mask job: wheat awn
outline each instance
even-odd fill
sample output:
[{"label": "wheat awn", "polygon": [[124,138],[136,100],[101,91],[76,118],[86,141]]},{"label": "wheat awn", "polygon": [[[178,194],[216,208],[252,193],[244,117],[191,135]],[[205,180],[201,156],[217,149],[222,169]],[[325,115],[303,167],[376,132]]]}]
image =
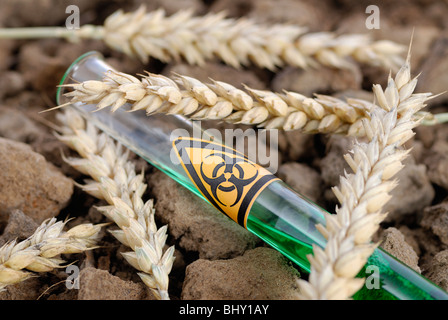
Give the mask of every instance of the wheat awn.
[{"label": "wheat awn", "polygon": [[143,201],[142,197],[147,185],[143,183],[144,173],[136,174],[133,163],[128,160],[129,150],[123,151],[122,146],[85,120],[75,109],[67,108],[64,113],[60,113],[56,116],[62,125],[60,134],[56,133],[57,137],[71,148],[77,151],[82,158],[64,158],[66,162],[79,171],[91,177],[94,180],[87,180],[81,188],[88,193],[99,199],[103,199],[110,205],[98,207],[98,210],[115,223],[121,229],[110,231],[119,241],[134,251],[121,254],[135,268],[140,271],[138,274],[142,280],[151,290],[157,299],[169,300],[168,290],[169,276],[174,259],[174,245],[164,250],[165,243],[167,238],[167,225],[157,229],[154,215],[153,200]]},{"label": "wheat awn", "polygon": [[6,286],[23,281],[31,277],[36,276],[35,272],[48,272],[54,269],[63,267],[64,260],[61,260],[59,256],[63,254],[79,253],[96,248],[100,230],[104,224],[95,225],[89,224],[80,224],[64,232],[63,229],[67,222],[57,221],[54,217],[43,222],[30,237],[20,242],[13,240],[3,245],[0,249],[0,293]]},{"label": "wheat awn", "polygon": [[408,58],[394,79],[390,76],[385,91],[378,85],[374,85],[373,90],[379,106],[371,110],[370,119],[363,119],[367,142],[356,142],[351,153],[344,157],[354,173],[346,173],[340,179],[340,187],[334,187],[333,190],[340,203],[336,210],[337,215],[326,215],[326,226],[318,225],[318,230],[328,239],[324,249],[313,245],[313,255],[308,256],[311,266],[309,281],[299,280],[300,299],[348,299],[364,285],[364,279],[355,278],[377,245],[371,243],[372,237],[379,227],[379,223],[385,218],[382,208],[391,197],[389,193],[398,182],[390,179],[403,167],[402,162],[409,152],[400,147],[414,135],[413,129],[421,122],[413,117],[425,106],[425,101],[431,97],[430,93],[420,94],[413,94],[417,78],[411,78],[410,70],[409,54]]},{"label": "wheat awn", "polygon": [[69,30],[63,27],[0,29],[0,38],[28,38],[61,37],[73,41],[84,39],[102,39],[109,47],[133,57],[137,57],[146,63],[149,56],[167,62],[185,59],[188,63],[202,65],[206,61],[216,57],[236,68],[252,63],[271,70],[287,65],[303,68],[315,67],[322,65],[334,68],[352,68],[356,62],[394,69],[402,64],[403,60],[400,55],[405,50],[403,46],[391,41],[374,41],[366,34],[355,34],[337,35],[331,32],[310,33],[303,27],[286,24],[263,25],[246,18],[234,19],[225,17],[224,13],[209,13],[204,16],[194,16],[192,11],[180,11],[168,17],[162,9],[149,12],[142,6],[134,12],[126,13],[120,9],[106,19],[103,26],[85,25],[76,30]]},{"label": "wheat awn", "polygon": [[[70,100],[66,105],[79,102],[90,104],[95,104],[98,111],[109,106],[113,112],[128,103],[131,105],[129,111],[145,110],[148,115],[155,113],[180,114],[195,120],[223,120],[230,123],[236,123],[252,125],[267,129],[298,130],[305,133],[334,133],[347,134],[351,136],[365,136],[363,120],[369,118],[369,111],[375,107],[374,103],[365,100],[349,98],[345,101],[326,95],[318,95],[314,98],[309,98],[298,93],[285,91],[281,94],[265,90],[258,90],[247,87],[243,90],[236,88],[230,84],[219,81],[215,81],[206,84],[192,77],[177,75],[173,79],[160,75],[148,73],[139,79],[131,75],[110,70],[101,81],[91,80],[80,83],[63,85],[74,90],[65,94]],[[428,124],[434,124],[443,119],[437,118],[430,113],[421,111],[414,116],[418,118],[425,117]],[[426,94],[416,94],[406,101],[407,105],[415,99],[429,96]],[[416,83],[415,78],[406,88],[411,90]],[[397,112],[403,112],[405,104]]]}]

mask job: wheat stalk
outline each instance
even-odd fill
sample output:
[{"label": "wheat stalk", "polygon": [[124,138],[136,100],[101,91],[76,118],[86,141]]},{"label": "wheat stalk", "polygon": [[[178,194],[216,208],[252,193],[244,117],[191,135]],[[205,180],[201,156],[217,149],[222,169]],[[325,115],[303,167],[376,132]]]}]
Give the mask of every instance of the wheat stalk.
[{"label": "wheat stalk", "polygon": [[56,116],[62,125],[61,134],[55,134],[60,140],[79,153],[82,158],[64,158],[66,162],[82,173],[89,176],[94,180],[86,180],[82,189],[97,198],[105,200],[109,205],[97,207],[103,214],[118,225],[119,230],[110,231],[119,241],[134,251],[121,254],[135,268],[140,271],[138,274],[142,280],[151,290],[157,299],[169,300],[168,290],[169,276],[174,259],[174,246],[169,247],[164,253],[163,249],[167,238],[167,226],[157,228],[154,215],[153,200],[143,201],[142,196],[147,187],[143,182],[144,176],[143,172],[137,175],[133,163],[128,160],[129,150],[123,151],[122,146],[83,119],[81,115],[73,109],[69,108]]},{"label": "wheat stalk", "polygon": [[0,292],[5,290],[6,286],[23,281],[36,275],[32,272],[49,272],[56,268],[60,268],[65,261],[58,258],[62,254],[78,253],[95,248],[99,235],[100,229],[104,224],[95,225],[89,224],[81,224],[72,228],[64,233],[62,230],[67,222],[57,221],[55,217],[43,222],[36,230],[33,235],[23,241],[19,242],[13,240],[3,245],[0,249]]},{"label": "wheat stalk", "polygon": [[[129,102],[131,111],[145,110],[148,115],[154,113],[180,114],[196,120],[223,120],[227,122],[254,125],[268,129],[297,130],[307,133],[341,133],[353,136],[365,136],[363,120],[368,119],[370,110],[375,107],[374,103],[365,100],[349,98],[345,101],[326,95],[318,95],[314,98],[309,98],[295,92],[286,91],[281,94],[265,90],[257,90],[245,86],[245,90],[238,89],[231,85],[220,81],[214,81],[206,84],[194,78],[177,74],[174,80],[165,76],[148,73],[140,79],[124,73],[109,70],[101,81],[91,80],[80,83],[62,85],[74,90],[65,94],[71,100],[64,105],[80,102],[90,104],[95,104],[98,111],[109,106],[114,112]],[[431,114],[427,112],[420,112],[415,118],[425,117],[430,125],[437,123],[437,119]],[[406,101],[408,105],[416,99],[428,97],[428,94],[416,94]],[[406,88],[406,90],[414,89],[417,80],[413,79]],[[405,109],[406,104],[402,104],[398,110],[400,115]]]},{"label": "wheat stalk", "polygon": [[337,215],[326,215],[326,227],[318,225],[318,229],[328,241],[324,249],[313,245],[313,255],[307,256],[312,266],[308,283],[302,279],[299,283],[301,299],[346,299],[350,297],[363,286],[364,280],[355,278],[377,245],[371,243],[372,236],[377,231],[379,224],[387,215],[380,210],[391,197],[389,193],[398,182],[390,179],[403,167],[402,161],[408,155],[408,150],[404,150],[400,147],[414,135],[413,129],[420,122],[414,119],[414,115],[425,106],[425,101],[432,95],[428,94],[413,94],[417,77],[411,80],[409,54],[408,58],[393,80],[389,75],[387,87],[384,92],[380,85],[374,85],[373,90],[379,105],[372,110],[370,118],[363,121],[368,143],[356,142],[353,148],[352,154],[346,154],[345,159],[353,171],[340,177],[340,187],[332,188],[341,205],[336,210]]},{"label": "wheat stalk", "polygon": [[192,11],[181,11],[168,17],[162,9],[147,13],[143,6],[134,12],[128,13],[119,10],[106,19],[103,26],[85,25],[77,30],[68,30],[62,27],[38,28],[0,29],[0,38],[27,38],[62,37],[72,41],[78,41],[85,38],[101,39],[112,48],[133,57],[137,57],[146,63],[150,55],[164,62],[183,59],[192,64],[203,65],[205,61],[216,57],[236,68],[250,63],[273,70],[277,67],[288,65],[304,68],[323,65],[335,68],[352,68],[355,62],[380,66],[394,69],[403,62],[400,56],[404,47],[391,41],[372,41],[368,35],[360,34],[337,35],[330,32],[307,33],[306,28],[287,24],[264,25],[247,18],[234,19],[225,17],[224,13],[210,13],[204,16],[193,16]]}]

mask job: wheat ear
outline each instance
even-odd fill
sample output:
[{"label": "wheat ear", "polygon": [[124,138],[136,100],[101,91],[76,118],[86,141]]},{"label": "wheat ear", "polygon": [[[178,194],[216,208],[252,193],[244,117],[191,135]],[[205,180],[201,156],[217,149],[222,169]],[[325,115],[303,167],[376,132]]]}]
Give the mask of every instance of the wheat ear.
[{"label": "wheat ear", "polygon": [[144,176],[143,172],[137,175],[133,163],[128,160],[129,150],[123,151],[122,146],[83,119],[81,115],[73,109],[69,108],[56,116],[62,125],[61,134],[55,134],[60,140],[79,153],[82,158],[64,158],[72,167],[94,179],[85,181],[85,185],[81,186],[83,190],[97,198],[105,200],[109,205],[97,207],[103,214],[118,225],[120,230],[110,231],[119,241],[134,251],[123,253],[124,258],[135,268],[140,271],[138,274],[142,280],[152,291],[157,299],[169,300],[168,290],[169,276],[174,259],[174,246],[169,247],[164,253],[163,249],[167,238],[167,225],[158,229],[155,222],[153,200],[143,201],[142,196],[147,187],[143,182]]},{"label": "wheat ear", "polygon": [[23,281],[36,275],[32,272],[49,272],[56,268],[60,268],[65,261],[58,258],[62,254],[78,253],[95,248],[98,240],[100,230],[103,225],[81,224],[63,233],[63,229],[67,221],[56,221],[56,218],[52,218],[43,222],[36,230],[32,236],[20,242],[13,240],[3,245],[0,249],[0,293],[6,286]]},{"label": "wheat ear", "polygon": [[400,147],[414,135],[413,129],[420,122],[414,119],[414,115],[425,106],[425,101],[432,95],[428,94],[413,94],[416,78],[411,79],[409,57],[394,79],[389,76],[387,88],[383,91],[380,85],[374,85],[373,90],[379,105],[372,110],[370,118],[363,121],[368,143],[356,142],[353,148],[352,154],[346,154],[345,159],[353,171],[340,177],[340,187],[332,188],[341,205],[336,210],[337,215],[326,215],[326,228],[318,224],[317,229],[328,239],[325,249],[313,245],[313,255],[308,256],[311,266],[309,282],[300,280],[300,298],[305,299],[348,299],[363,286],[364,280],[355,278],[377,245],[371,243],[372,237],[387,214],[381,212],[385,204],[391,197],[389,193],[398,182],[390,179],[403,167],[402,160],[408,155],[408,150],[404,150]]},{"label": "wheat ear", "polygon": [[[215,81],[206,84],[194,78],[176,74],[174,80],[165,76],[148,73],[140,79],[127,74],[110,70],[106,74],[102,81],[89,80],[81,83],[63,85],[74,90],[65,94],[71,100],[67,105],[78,102],[95,104],[98,110],[109,107],[114,111],[129,103],[131,106],[129,111],[145,110],[147,114],[157,113],[180,114],[196,120],[223,120],[227,122],[254,125],[268,129],[297,130],[307,133],[340,133],[352,136],[365,136],[363,120],[369,117],[369,112],[375,105],[371,102],[359,99],[350,98],[345,101],[327,95],[318,95],[314,98],[308,98],[298,93],[286,91],[280,94],[265,90],[256,90],[246,86],[244,90],[238,89],[231,85],[220,81]],[[412,103],[416,99],[427,97],[427,94],[419,94],[409,99],[397,110],[401,114],[408,104]],[[417,117],[424,116],[435,123],[433,114],[422,112]],[[414,79],[407,85],[406,90],[413,90],[418,79]]]},{"label": "wheat ear", "polygon": [[130,56],[137,57],[146,63],[150,55],[164,62],[185,59],[188,63],[202,65],[207,60],[217,57],[226,63],[237,68],[250,63],[273,70],[277,67],[288,65],[304,68],[323,65],[335,68],[351,68],[355,62],[393,68],[400,66],[403,61],[400,55],[403,51],[403,46],[391,41],[372,41],[368,35],[360,34],[337,35],[330,32],[307,33],[306,28],[287,24],[264,25],[247,18],[234,19],[225,17],[224,13],[210,13],[204,16],[193,16],[192,11],[181,11],[168,17],[162,9],[148,13],[143,6],[135,12],[125,13],[120,9],[106,19],[103,26],[85,25],[77,30],[68,30],[62,27],[44,28],[0,29],[0,38],[21,38],[62,37],[74,41],[85,38],[102,39],[109,46]]}]

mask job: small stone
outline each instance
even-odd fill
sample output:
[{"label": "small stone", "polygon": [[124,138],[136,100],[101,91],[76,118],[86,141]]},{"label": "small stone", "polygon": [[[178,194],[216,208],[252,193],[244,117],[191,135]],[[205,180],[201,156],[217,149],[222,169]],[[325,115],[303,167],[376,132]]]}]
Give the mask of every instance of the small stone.
[{"label": "small stone", "polygon": [[381,245],[382,248],[389,253],[394,256],[399,260],[421,274],[421,271],[418,265],[419,258],[416,253],[410,245],[406,242],[403,234],[396,228],[390,227],[384,231],[382,238],[383,238]]},{"label": "small stone", "polygon": [[194,194],[163,173],[159,171],[149,176],[148,183],[156,199],[155,203],[156,215],[161,222],[168,225],[168,231],[175,239],[179,240],[179,246],[188,251],[194,251],[199,252],[199,258],[212,260],[230,258],[243,254],[246,250],[254,248],[257,242],[259,241],[257,237],[230,219],[205,201]]},{"label": "small stone", "polygon": [[32,41],[24,43],[20,48],[18,56],[18,63],[17,67],[27,85],[35,91],[43,92],[49,97],[56,97],[57,87],[68,67],[74,61],[80,56],[86,52],[96,50],[94,51],[104,52],[106,45],[103,41],[86,40],[76,43],[61,42],[61,39],[43,39],[37,42]]},{"label": "small stone", "polygon": [[182,63],[178,64],[170,64],[163,70],[163,74],[169,77],[173,77],[173,73],[193,77],[205,83],[212,83],[212,79],[216,81],[221,81],[230,84],[236,88],[243,89],[243,84],[255,89],[261,90],[267,87],[261,82],[254,72],[247,70],[238,70],[226,65],[210,62],[206,62],[204,66],[190,65]]},{"label": "small stone", "polygon": [[0,24],[4,23],[7,27],[21,27],[44,26],[51,26],[63,24],[70,14],[66,14],[66,8],[71,5],[76,4],[80,12],[81,25],[84,15],[88,16],[88,11],[93,9],[102,1],[98,0],[78,0],[74,2],[71,0],[60,0],[55,2],[46,0],[34,0],[32,10],[27,10],[29,3],[27,0],[4,0],[2,3],[2,10],[4,14],[0,16]]},{"label": "small stone", "polygon": [[29,143],[37,140],[42,135],[42,131],[36,126],[34,122],[27,117],[22,111],[14,109],[15,108],[4,106],[0,106],[0,136],[5,138],[22,142]]},{"label": "small stone", "polygon": [[0,220],[5,220],[11,211],[15,209],[19,209],[39,224],[46,219],[57,215],[61,209],[65,207],[69,201],[73,193],[73,184],[72,180],[66,177],[54,166],[46,161],[43,156],[32,151],[28,145],[18,142],[2,138],[0,140]]},{"label": "small stone", "polygon": [[374,100],[374,95],[371,91],[359,90],[348,89],[348,90],[339,91],[332,95],[333,96],[344,101],[351,98],[352,99],[357,99],[364,100],[369,102],[373,102]]},{"label": "small stone", "polygon": [[16,239],[18,241],[24,240],[29,237],[34,233],[38,226],[38,225],[33,219],[29,217],[19,210],[14,210],[10,213],[8,223],[3,233],[0,238],[0,247],[5,243],[12,240]]},{"label": "small stone", "polygon": [[351,89],[353,90],[357,90],[361,89],[362,76],[360,70],[356,65],[350,70],[338,70],[330,68],[321,67],[321,68],[303,70],[298,68],[291,67],[287,67],[277,73],[273,80],[272,85],[274,91],[281,92],[284,90],[296,92],[311,98],[317,93],[326,94],[330,92],[342,91]]},{"label": "small stone", "polygon": [[[448,142],[448,126],[441,124],[443,125],[440,125],[434,126],[436,135],[436,140],[433,146],[436,152],[445,152],[448,148],[447,144]],[[431,110],[435,113],[441,113],[446,112],[446,108],[442,107],[438,108],[435,107]],[[437,144],[437,143],[441,143],[444,142],[443,147],[442,145],[441,151],[439,148]]]},{"label": "small stone", "polygon": [[247,16],[254,19],[258,22],[270,25],[274,23],[287,23],[306,27],[310,30],[322,31],[329,30],[333,23],[333,16],[326,14],[331,9],[326,2],[320,2],[318,6],[312,1],[304,1],[278,0],[274,1],[268,0],[255,0],[251,1],[245,0],[218,0],[212,4],[211,11],[217,12],[225,10],[233,17]]},{"label": "small stone", "polygon": [[[410,155],[415,159],[416,163],[422,163],[424,159],[427,154],[427,151],[424,146],[423,142],[420,141],[415,139],[412,139],[405,144],[405,147],[410,150]],[[428,171],[426,168],[426,172],[428,173]]]},{"label": "small stone", "polygon": [[278,177],[284,181],[296,191],[301,194],[305,196],[312,201],[315,202],[320,198],[322,192],[321,188],[323,183],[321,178],[318,172],[311,168],[303,164],[295,162],[290,162],[281,165],[278,172]]},{"label": "small stone", "polygon": [[52,96],[56,96],[57,85],[60,81],[67,67],[59,56],[50,55],[49,51],[50,44],[56,45],[54,39],[50,39],[45,41],[33,42],[27,43],[22,46],[19,53],[19,61],[18,68],[26,82],[35,90],[40,91],[46,91]]},{"label": "small stone", "polygon": [[173,274],[175,272],[182,272],[182,274],[185,270],[186,264],[185,260],[184,255],[180,250],[176,249],[175,248],[174,255],[175,259],[173,263],[172,270]]},{"label": "small stone", "polygon": [[448,250],[443,250],[435,255],[430,264],[428,270],[425,274],[426,277],[444,290],[448,291]]},{"label": "small stone", "polygon": [[279,137],[279,142],[280,154],[285,155],[285,158],[289,161],[296,161],[313,158],[315,156],[315,152],[313,142],[313,135],[303,133],[297,130],[290,131],[281,131]]},{"label": "small stone", "polygon": [[38,277],[33,277],[19,283],[7,286],[4,291],[0,291],[0,300],[12,300],[16,301],[21,300],[35,300],[39,297],[43,290],[42,283]]},{"label": "small stone", "polygon": [[436,140],[436,126],[425,126],[421,125],[423,126],[419,126],[414,129],[416,133],[415,138],[422,142],[424,147],[428,149],[430,149],[433,145]]},{"label": "small stone", "polygon": [[421,164],[416,164],[412,156],[408,156],[403,162],[405,166],[392,178],[398,180],[398,184],[390,193],[392,197],[384,206],[383,211],[389,213],[384,221],[388,222],[400,219],[407,215],[409,215],[421,213],[424,208],[430,205],[435,195],[435,192],[426,173],[426,166]]},{"label": "small stone", "polygon": [[[435,94],[445,92],[448,85],[448,62],[445,58],[448,53],[448,38],[445,34],[437,39],[421,67],[421,76],[419,79],[416,90],[418,92],[431,92]],[[448,99],[446,94],[442,94],[430,101],[431,106],[444,102]]]},{"label": "small stone", "polygon": [[274,23],[287,23],[305,27],[310,31],[322,31],[329,30],[334,22],[332,15],[328,15],[327,12],[331,9],[325,1],[320,2],[318,6],[311,0],[294,1],[288,0],[278,0],[274,1],[268,0],[257,0],[252,2],[253,8],[249,14],[249,17],[252,17],[258,21],[271,24]]},{"label": "small stone", "polygon": [[101,255],[98,259],[98,262],[97,269],[109,271],[110,269],[110,265],[111,263],[110,258],[111,258],[109,253],[108,255],[102,256]]},{"label": "small stone", "polygon": [[109,273],[108,271],[96,269],[91,267],[87,267],[80,272],[79,276],[80,282],[79,287],[78,300],[151,300],[155,298],[149,292],[143,283],[135,283],[131,281],[125,281]]},{"label": "small stone", "polygon": [[423,217],[420,223],[426,230],[430,230],[433,234],[437,236],[443,244],[448,245],[448,202],[442,202],[442,203],[429,207],[425,208],[423,213]]},{"label": "small stone", "polygon": [[61,172],[74,180],[79,178],[83,175],[70,165],[63,159],[62,154],[68,156],[74,155],[78,156],[76,152],[70,149],[66,144],[61,141],[53,134],[41,130],[38,137],[35,138],[30,145],[35,152],[44,156],[47,161],[53,164],[60,169]]},{"label": "small stone", "polygon": [[417,230],[412,229],[405,225],[401,225],[398,229],[403,235],[405,238],[406,243],[408,243],[413,249],[418,256],[420,256],[422,251],[419,245],[419,241],[418,237]]},{"label": "small stone", "polygon": [[6,71],[1,74],[0,79],[0,98],[2,98],[8,96],[12,96],[20,92],[20,91],[24,90],[25,86],[25,82],[22,76],[19,72],[13,71]]},{"label": "small stone", "polygon": [[[92,223],[101,223],[104,219],[104,215],[97,208],[101,206],[99,203],[98,205],[90,207],[88,211],[88,220]],[[105,202],[104,205],[106,205]]]},{"label": "small stone", "polygon": [[420,248],[421,248],[419,256],[419,265],[421,269],[423,275],[428,270],[435,255],[441,251],[448,249],[448,245],[445,244],[440,241],[439,237],[425,227],[421,227],[413,230],[414,237],[418,242]]},{"label": "small stone", "polygon": [[210,11],[215,13],[225,11],[228,17],[236,18],[240,17],[245,16],[253,9],[253,5],[251,4],[255,1],[239,0],[218,0],[213,2],[212,6],[210,7]]},{"label": "small stone", "polygon": [[297,299],[298,290],[297,280],[301,277],[299,273],[283,255],[277,251],[273,249],[265,247],[261,247],[248,251],[242,256],[228,260],[221,260],[211,261],[200,259],[187,266],[181,299],[186,300],[288,300]]},{"label": "small stone", "polygon": [[[197,0],[150,0],[152,1],[144,0],[133,0],[135,1],[128,1],[133,4],[132,11],[137,10],[141,5],[145,5],[148,12],[162,8],[166,11],[167,15],[171,15],[176,13],[179,11],[187,10],[191,10],[197,14],[203,11],[204,8],[203,1]],[[126,0],[126,4],[129,3]],[[125,3],[122,4],[125,5]]]},{"label": "small stone", "polygon": [[336,135],[332,135],[329,139],[327,143],[327,152],[320,162],[321,176],[326,186],[331,187],[339,185],[340,180],[340,176],[344,174],[344,171],[353,172],[345,160],[343,156],[348,153],[352,146],[353,146],[354,140],[352,137],[348,137]]},{"label": "small stone", "polygon": [[448,190],[448,154],[446,153],[448,150],[448,142],[441,140],[436,140],[432,147],[423,160],[428,169],[428,176],[431,181],[446,190]]}]

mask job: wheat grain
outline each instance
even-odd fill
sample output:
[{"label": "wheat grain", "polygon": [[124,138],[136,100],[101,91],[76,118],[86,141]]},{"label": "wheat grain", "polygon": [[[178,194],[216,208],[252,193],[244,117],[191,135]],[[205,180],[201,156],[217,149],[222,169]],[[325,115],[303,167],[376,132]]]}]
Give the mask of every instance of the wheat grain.
[{"label": "wheat grain", "polygon": [[181,11],[167,18],[162,9],[147,13],[143,6],[138,11],[127,13],[119,10],[105,20],[102,36],[105,42],[114,49],[122,51],[129,55],[138,57],[146,63],[149,55],[166,62],[183,58],[189,63],[202,65],[207,60],[216,57],[236,68],[251,62],[260,67],[264,67],[272,70],[286,64],[303,68],[320,64],[336,68],[350,68],[353,64],[348,58],[363,63],[386,66],[387,68],[399,66],[402,61],[399,55],[404,47],[390,41],[373,42],[367,35],[345,35],[339,36],[329,32],[307,33],[306,28],[285,24],[263,25],[246,18],[238,19],[226,18],[224,13],[210,13],[202,17],[194,16],[191,11]]},{"label": "wheat grain", "polygon": [[73,149],[77,151],[82,158],[63,158],[71,165],[79,171],[89,176],[94,180],[86,180],[82,189],[97,198],[106,200],[109,205],[97,207],[103,214],[118,225],[119,230],[110,231],[119,241],[134,251],[123,253],[124,258],[135,268],[140,271],[138,274],[142,280],[151,290],[157,299],[169,299],[168,291],[169,275],[174,259],[174,245],[163,251],[167,237],[167,226],[157,228],[154,215],[153,200],[143,201],[142,197],[147,185],[143,183],[144,176],[143,172],[137,175],[133,164],[128,159],[129,150],[123,151],[122,146],[87,122],[73,109],[69,108],[56,116],[62,125],[61,134],[55,134],[59,139]]},{"label": "wheat grain", "polygon": [[285,24],[263,25],[246,18],[238,19],[226,18],[224,13],[210,13],[202,17],[194,16],[191,11],[181,11],[167,18],[162,9],[147,13],[142,6],[138,11],[127,13],[119,10],[105,20],[102,37],[110,47],[132,56],[136,56],[146,63],[150,55],[165,62],[184,58],[188,63],[201,65],[207,60],[216,57],[236,68],[250,63],[273,70],[278,66],[289,65],[303,68],[316,66],[320,64],[336,68],[352,68],[353,60],[363,63],[386,66],[388,68],[397,66],[401,61],[402,46],[390,41],[373,41],[366,35],[346,35],[338,36],[329,32],[307,33],[306,28]]},{"label": "wheat grain", "polygon": [[0,249],[0,293],[6,286],[23,281],[31,277],[36,276],[35,272],[48,272],[56,268],[60,268],[65,261],[58,258],[62,254],[78,253],[95,248],[98,240],[100,230],[103,225],[81,224],[63,232],[63,229],[67,221],[56,221],[56,218],[52,218],[43,222],[36,230],[33,235],[23,241],[19,242],[13,240],[3,245]]},{"label": "wheat grain", "polygon": [[[369,117],[369,111],[376,105],[365,100],[349,98],[345,101],[326,95],[318,95],[314,98],[308,98],[298,93],[285,91],[281,94],[265,90],[256,90],[245,86],[245,90],[239,89],[229,84],[219,81],[205,84],[194,78],[181,75],[176,75],[174,79],[159,75],[149,73],[140,79],[127,74],[110,70],[101,81],[88,80],[82,83],[69,84],[64,86],[75,90],[64,94],[71,99],[68,104],[80,102],[90,104],[95,104],[98,110],[109,107],[114,111],[129,103],[130,111],[145,110],[147,114],[157,113],[180,114],[196,120],[223,120],[227,122],[254,125],[268,129],[297,130],[307,133],[336,133],[347,134],[351,136],[365,136],[363,120]],[[429,113],[420,111],[416,118],[426,117],[429,121],[435,117]],[[408,99],[406,103],[412,103],[412,99]],[[398,112],[403,112],[403,106]],[[414,99],[418,98],[415,94]]]},{"label": "wheat grain", "polygon": [[191,64],[203,65],[205,61],[216,57],[236,68],[253,63],[258,66],[273,70],[284,65],[288,65],[305,68],[323,65],[335,68],[352,68],[356,62],[391,68],[395,68],[401,65],[402,59],[400,55],[403,51],[403,46],[391,41],[373,41],[367,34],[355,34],[339,35],[329,32],[307,33],[306,28],[287,24],[264,25],[247,18],[234,19],[225,17],[224,13],[210,13],[204,16],[193,16],[192,11],[181,11],[168,17],[162,9],[147,13],[143,6],[135,12],[127,13],[119,10],[106,19],[103,26],[85,25],[77,30],[68,30],[64,28],[42,28],[0,29],[0,37],[18,38],[63,37],[71,41],[79,41],[85,38],[102,39],[109,47],[133,57],[137,57],[146,63],[150,55],[164,62],[184,59]]},{"label": "wheat grain", "polygon": [[309,281],[299,281],[301,299],[347,299],[362,287],[364,280],[355,278],[377,245],[371,243],[372,236],[377,230],[385,215],[381,210],[390,197],[389,193],[398,182],[390,179],[403,167],[402,161],[407,155],[409,151],[399,148],[414,135],[413,129],[420,122],[412,117],[425,106],[425,101],[432,95],[428,94],[413,94],[417,78],[411,79],[409,59],[410,55],[394,79],[389,76],[387,88],[383,91],[380,85],[374,85],[373,89],[379,106],[371,110],[370,120],[363,120],[368,143],[356,142],[351,153],[344,156],[353,172],[340,177],[340,187],[332,188],[341,205],[336,209],[337,215],[326,215],[326,228],[318,224],[317,229],[328,239],[325,249],[313,245],[313,255],[307,256],[312,266]]}]

